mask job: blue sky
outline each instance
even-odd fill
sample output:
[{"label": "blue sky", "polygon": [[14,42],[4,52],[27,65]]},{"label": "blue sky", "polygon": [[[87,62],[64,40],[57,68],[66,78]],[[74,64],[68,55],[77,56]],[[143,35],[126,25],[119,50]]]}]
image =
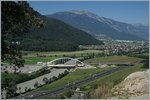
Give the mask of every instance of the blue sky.
[{"label": "blue sky", "polygon": [[51,14],[57,12],[63,11],[78,10],[85,10],[90,11],[100,16],[101,16],[113,19],[119,21],[128,23],[132,24],[139,23],[146,25],[148,25],[148,15],[149,17],[148,8],[148,1],[131,1],[133,2],[125,1],[120,1],[122,2],[116,1],[88,1],[90,2],[78,1],[73,2],[65,1],[30,1],[29,3],[31,7],[32,7],[36,10],[43,15]]}]

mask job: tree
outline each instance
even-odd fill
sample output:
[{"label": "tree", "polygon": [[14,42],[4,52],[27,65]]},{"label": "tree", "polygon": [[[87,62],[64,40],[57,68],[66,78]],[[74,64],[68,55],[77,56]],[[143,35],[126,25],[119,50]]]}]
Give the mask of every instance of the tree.
[{"label": "tree", "polygon": [[70,97],[75,93],[71,90],[68,91],[63,94],[68,98],[72,98]]},{"label": "tree", "polygon": [[26,1],[2,1],[1,3],[2,9],[1,7],[2,16],[1,21],[2,29],[1,36],[2,50],[1,52],[2,56],[2,60],[3,62],[6,61],[10,63],[11,64],[13,64],[18,67],[22,67],[24,62],[23,58],[22,60],[22,55],[20,43],[20,40],[24,33],[25,33],[29,32],[31,27],[41,27],[44,25],[42,20],[40,18],[38,12],[34,11],[29,5]]},{"label": "tree", "polygon": [[26,86],[25,88],[25,92],[27,92],[28,88]]},{"label": "tree", "polygon": [[64,72],[64,75],[67,75],[69,73],[66,69]]},{"label": "tree", "polygon": [[63,73],[59,73],[58,78],[58,79],[63,77]]},{"label": "tree", "polygon": [[39,85],[38,80],[34,85],[34,86],[36,89]]},{"label": "tree", "polygon": [[57,80],[57,78],[58,77],[54,76],[52,78],[53,81]]},{"label": "tree", "polygon": [[81,57],[83,57],[83,53],[81,53]]},{"label": "tree", "polygon": [[149,58],[145,60],[143,67],[147,69],[149,68]]},{"label": "tree", "polygon": [[49,83],[53,82],[52,81],[51,77],[50,79],[49,77]]},{"label": "tree", "polygon": [[11,82],[9,83],[10,85],[7,89],[9,98],[10,97],[15,96],[17,89],[17,85],[16,87],[15,82]]},{"label": "tree", "polygon": [[66,57],[65,53],[64,55],[63,53],[63,57]]},{"label": "tree", "polygon": [[49,82],[48,78],[44,77],[43,80],[44,83],[46,84],[50,83]]},{"label": "tree", "polygon": [[19,93],[21,94],[21,87],[17,88],[19,89]]}]

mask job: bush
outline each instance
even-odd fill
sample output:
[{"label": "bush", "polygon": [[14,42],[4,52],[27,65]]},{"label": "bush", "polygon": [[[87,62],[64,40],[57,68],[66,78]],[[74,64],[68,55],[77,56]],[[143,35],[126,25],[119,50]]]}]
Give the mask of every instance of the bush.
[{"label": "bush", "polygon": [[58,77],[54,76],[52,78],[53,81],[57,80],[57,78]]},{"label": "bush", "polygon": [[44,77],[43,80],[44,83],[46,84],[50,83],[49,82],[48,78]]},{"label": "bush", "polygon": [[25,56],[29,54],[28,53],[24,53]]},{"label": "bush", "polygon": [[35,89],[36,88],[40,85],[39,84],[37,81],[34,85]]},{"label": "bush", "polygon": [[149,59],[147,59],[144,63],[143,68],[149,69]]},{"label": "bush", "polygon": [[106,98],[111,96],[112,95],[111,92],[111,88],[112,88],[111,84],[103,84],[105,85],[98,86],[98,88],[94,90],[90,91],[89,95],[91,99],[92,98],[95,99],[102,98]]},{"label": "bush", "polygon": [[71,98],[71,96],[75,93],[71,90],[67,91],[62,94],[58,96],[58,99],[65,99],[65,97],[70,98]]}]

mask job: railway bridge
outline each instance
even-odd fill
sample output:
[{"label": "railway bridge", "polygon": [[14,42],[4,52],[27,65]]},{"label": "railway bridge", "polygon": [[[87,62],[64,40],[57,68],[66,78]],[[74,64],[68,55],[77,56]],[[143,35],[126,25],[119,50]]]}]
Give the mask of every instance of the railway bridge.
[{"label": "railway bridge", "polygon": [[53,68],[71,68],[80,67],[84,67],[84,63],[80,61],[77,59],[72,58],[68,57],[64,57],[56,59],[55,59],[49,62],[47,62],[47,66]]}]

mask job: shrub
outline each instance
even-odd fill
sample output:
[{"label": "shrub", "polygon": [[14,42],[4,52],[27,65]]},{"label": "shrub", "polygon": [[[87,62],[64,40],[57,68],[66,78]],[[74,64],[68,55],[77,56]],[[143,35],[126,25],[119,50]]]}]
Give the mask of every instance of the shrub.
[{"label": "shrub", "polygon": [[49,82],[48,78],[44,77],[43,80],[44,83],[46,84],[50,83]]},{"label": "shrub", "polygon": [[112,95],[111,90],[113,86],[113,84],[111,83],[108,83],[98,86],[98,88],[94,90],[90,91],[89,95],[91,99],[92,98],[94,99],[103,98],[110,97]]},{"label": "shrub", "polygon": [[37,81],[34,85],[34,86],[36,89],[39,85]]}]

